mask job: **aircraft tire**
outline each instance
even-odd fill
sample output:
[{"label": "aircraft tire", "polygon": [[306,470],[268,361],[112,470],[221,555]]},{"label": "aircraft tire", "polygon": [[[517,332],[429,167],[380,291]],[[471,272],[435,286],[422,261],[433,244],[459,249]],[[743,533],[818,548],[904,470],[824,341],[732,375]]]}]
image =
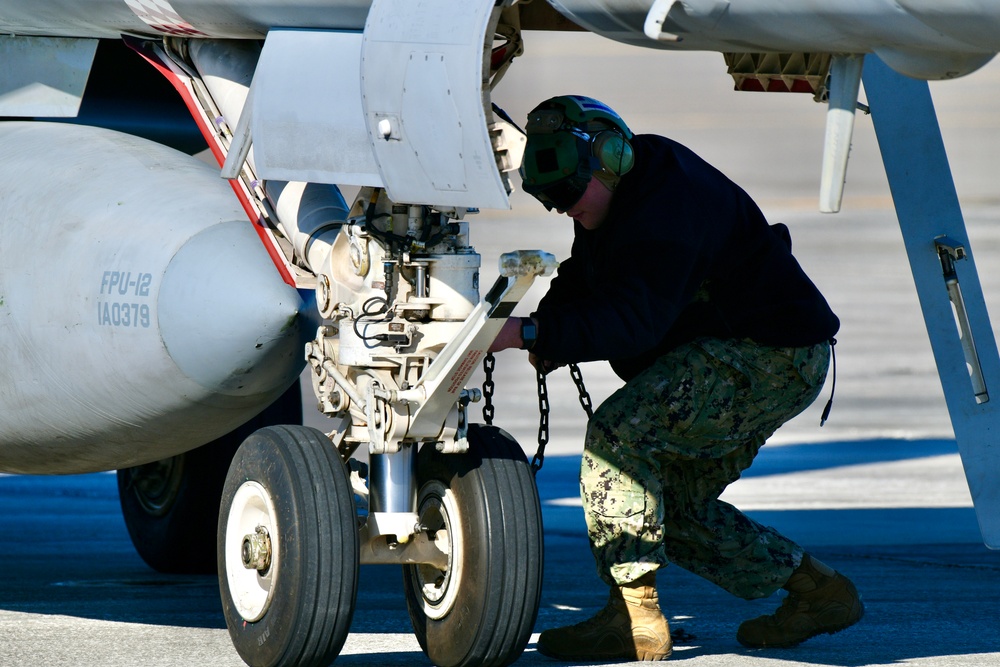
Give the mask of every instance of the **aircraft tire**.
[{"label": "aircraft tire", "polygon": [[283,395],[257,416],[238,428],[198,448],[167,459],[117,471],[117,482],[123,517],[132,542],[141,558],[154,570],[169,574],[217,574],[217,556],[216,552],[218,517],[216,511],[220,504],[223,487],[233,457],[243,441],[256,430],[272,424],[302,424],[302,403],[300,382],[296,381]]},{"label": "aircraft tire", "polygon": [[537,616],[541,590],[543,565],[543,541],[541,511],[534,479],[521,448],[509,434],[495,427],[471,424],[468,435],[471,450],[466,454],[442,454],[425,445],[418,454],[418,510],[421,522],[432,530],[448,530],[452,542],[447,573],[429,565],[404,565],[404,591],[411,622],[420,645],[432,662],[440,667],[491,666],[509,665],[521,655],[528,641]]},{"label": "aircraft tire", "polygon": [[[225,486],[219,520],[218,564],[222,606],[231,638],[240,657],[252,667],[325,667],[337,657],[348,635],[356,601],[359,559],[359,538],[353,492],[345,465],[328,438],[316,429],[302,426],[276,426],[258,430],[243,443],[233,460]],[[258,525],[266,528],[269,562],[261,560],[256,570],[244,567],[245,536],[255,535]]]}]

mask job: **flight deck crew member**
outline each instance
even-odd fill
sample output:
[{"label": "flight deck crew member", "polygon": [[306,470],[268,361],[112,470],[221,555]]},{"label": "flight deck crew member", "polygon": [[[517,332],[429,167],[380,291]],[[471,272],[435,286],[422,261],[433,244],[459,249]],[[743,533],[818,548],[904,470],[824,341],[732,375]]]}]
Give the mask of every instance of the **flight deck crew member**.
[{"label": "flight deck crew member", "polygon": [[783,588],[789,593],[776,613],[743,622],[736,638],[748,647],[790,647],[818,634],[840,631],[863,617],[862,600],[851,581],[816,559],[783,535],[752,520],[718,497],[749,465],[772,432],[814,402],[824,384],[839,320],[791,254],[787,227],[768,224],[758,207],[742,189],[687,148],[665,137],[633,134],[613,110],[592,98],[562,95],[543,102],[528,115],[523,187],[550,209],[573,217],[575,234],[572,249],[531,318],[509,318],[491,349],[528,348],[531,364],[546,370],[568,363],[607,359],[625,384],[597,408],[587,428],[580,481],[589,539],[600,577],[611,587],[608,604],[593,618],[576,625],[543,631],[536,648],[549,657],[571,660],[664,660],[673,650],[668,624],[658,605],[655,571],[672,562],[745,599],[763,598]]}]

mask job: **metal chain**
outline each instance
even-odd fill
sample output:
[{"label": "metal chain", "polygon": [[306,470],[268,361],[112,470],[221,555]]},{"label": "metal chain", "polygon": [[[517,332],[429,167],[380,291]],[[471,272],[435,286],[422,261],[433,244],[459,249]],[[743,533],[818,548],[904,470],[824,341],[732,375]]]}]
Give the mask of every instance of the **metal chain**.
[{"label": "metal chain", "polygon": [[531,465],[532,474],[535,475],[542,467],[544,459],[544,450],[549,438],[549,407],[546,378],[544,373],[540,370],[536,370],[538,390],[538,397],[540,420],[538,434],[538,448],[532,460]]},{"label": "metal chain", "polygon": [[495,358],[494,354],[490,352],[485,355],[483,364],[484,368],[485,378],[483,385],[483,395],[484,399],[483,414],[484,421],[488,425],[492,425],[495,409],[492,401],[495,390],[495,385],[493,381],[493,372],[495,368]]},{"label": "metal chain", "polygon": [[[546,374],[540,370],[536,370],[539,412],[538,447],[530,465],[533,476],[542,468],[544,461],[544,451],[550,437],[549,432],[549,419],[550,407],[547,388]],[[495,391],[495,384],[493,380],[493,373],[495,369],[495,356],[489,352],[484,358],[484,366],[485,380],[483,386],[484,405],[483,410],[484,421],[488,425],[492,425],[495,409],[492,401]],[[585,386],[579,366],[575,364],[569,364],[570,373],[579,394],[579,401],[589,420],[593,415],[592,400]]]},{"label": "metal chain", "polygon": [[577,364],[569,364],[570,373],[579,393],[579,400],[582,407],[587,415],[588,419],[593,418],[593,410],[591,398],[585,387],[582,374]]}]

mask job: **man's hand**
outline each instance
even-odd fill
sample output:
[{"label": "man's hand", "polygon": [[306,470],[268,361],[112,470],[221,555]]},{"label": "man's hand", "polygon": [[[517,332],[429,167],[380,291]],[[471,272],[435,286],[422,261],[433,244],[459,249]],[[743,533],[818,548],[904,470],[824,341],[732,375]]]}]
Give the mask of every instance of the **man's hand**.
[{"label": "man's hand", "polygon": [[547,374],[552,371],[565,365],[564,363],[556,362],[549,360],[542,359],[533,353],[529,353],[529,363],[537,370],[544,374]]},{"label": "man's hand", "polygon": [[[490,353],[512,348],[517,349],[523,349],[524,343],[521,333],[522,329],[522,323],[520,318],[512,317],[506,320],[500,332],[488,350]],[[536,354],[529,352],[529,363],[537,370],[546,374],[566,364],[540,358]]]}]

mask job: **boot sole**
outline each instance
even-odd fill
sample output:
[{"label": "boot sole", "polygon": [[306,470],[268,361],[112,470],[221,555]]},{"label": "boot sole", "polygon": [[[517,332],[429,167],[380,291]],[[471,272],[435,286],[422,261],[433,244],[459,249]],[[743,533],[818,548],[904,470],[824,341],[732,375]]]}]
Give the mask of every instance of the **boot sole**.
[{"label": "boot sole", "polygon": [[811,638],[824,634],[832,635],[842,631],[852,626],[858,622],[864,617],[865,609],[862,604],[858,617],[844,624],[828,628],[818,630],[800,639],[788,642],[780,643],[756,644],[747,643],[737,636],[737,639],[740,644],[748,648],[760,649],[767,648],[789,648],[797,646]]},{"label": "boot sole", "polygon": [[549,650],[543,646],[536,645],[536,650],[541,654],[547,657],[559,660],[570,660],[584,662],[605,662],[613,660],[644,661],[661,661],[666,660],[672,655],[672,649],[664,653],[644,653],[628,655],[619,654],[615,655],[577,654],[563,654]]}]

